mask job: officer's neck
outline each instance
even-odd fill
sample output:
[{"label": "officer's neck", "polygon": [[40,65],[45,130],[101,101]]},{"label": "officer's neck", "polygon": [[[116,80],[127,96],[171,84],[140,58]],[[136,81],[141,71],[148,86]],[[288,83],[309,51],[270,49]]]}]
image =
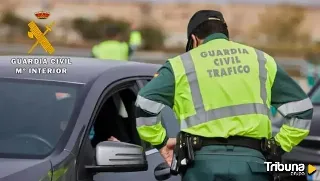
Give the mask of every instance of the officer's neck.
[{"label": "officer's neck", "polygon": [[222,33],[214,33],[208,36],[204,39],[202,44],[204,44],[212,40],[219,39],[224,39],[229,40],[227,36]]}]

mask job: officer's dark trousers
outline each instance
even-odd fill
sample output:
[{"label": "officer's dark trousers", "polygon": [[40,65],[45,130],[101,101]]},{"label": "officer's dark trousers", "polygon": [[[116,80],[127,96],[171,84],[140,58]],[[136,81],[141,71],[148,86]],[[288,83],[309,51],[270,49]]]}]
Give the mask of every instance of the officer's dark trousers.
[{"label": "officer's dark trousers", "polygon": [[195,152],[195,161],[192,167],[188,168],[188,169],[182,178],[182,181],[269,181],[270,176],[266,171],[266,166],[264,163],[264,156],[259,151],[248,148],[231,146],[224,146],[216,145],[214,146],[208,146],[204,147],[199,151]]}]

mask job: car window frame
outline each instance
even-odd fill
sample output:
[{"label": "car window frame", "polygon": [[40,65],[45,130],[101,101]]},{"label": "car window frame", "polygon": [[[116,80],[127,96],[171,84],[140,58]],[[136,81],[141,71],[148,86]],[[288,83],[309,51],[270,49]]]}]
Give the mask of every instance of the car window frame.
[{"label": "car window frame", "polygon": [[[137,87],[135,80],[130,80],[132,81],[128,81],[120,85],[116,86],[115,87],[114,89],[110,91],[111,93],[106,94],[106,95],[103,99],[102,97],[102,101],[98,107],[99,107],[97,112],[94,113],[96,114],[93,120],[88,124],[87,129],[89,129],[89,135],[90,133],[92,125],[93,127],[94,122],[93,122],[96,118],[96,117],[101,110],[102,106],[104,106],[106,99],[107,101],[110,97],[111,98],[117,94],[119,95],[119,92],[123,90],[129,89],[130,90],[137,96],[138,92]],[[87,134],[86,132],[85,134]],[[118,87],[119,86],[121,87]]]},{"label": "car window frame", "polygon": [[[99,97],[99,99],[96,104],[94,110],[88,123],[82,139],[83,140],[81,144],[82,145],[84,141],[89,135],[92,127],[97,116],[102,107],[106,100],[116,93],[120,91],[120,90],[127,89],[131,87],[134,87],[134,84],[136,84],[136,79],[138,78],[126,78],[128,79],[123,79],[119,81],[117,81],[111,84],[106,88],[103,90]],[[126,86],[129,84],[131,84],[130,86]],[[81,148],[81,146],[80,145],[80,150]]]}]

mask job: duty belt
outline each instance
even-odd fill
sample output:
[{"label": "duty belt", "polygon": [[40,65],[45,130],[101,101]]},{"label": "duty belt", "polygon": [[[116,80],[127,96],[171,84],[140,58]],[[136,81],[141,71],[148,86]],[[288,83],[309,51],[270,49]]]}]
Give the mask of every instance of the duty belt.
[{"label": "duty belt", "polygon": [[226,138],[207,138],[189,134],[184,132],[179,132],[177,136],[177,140],[176,145],[174,151],[173,159],[171,167],[171,174],[176,175],[180,173],[184,174],[187,168],[193,164],[195,157],[195,151],[200,150],[202,147],[212,145],[228,145],[246,147],[257,150],[261,152],[263,150],[261,145],[262,141],[257,139],[247,137],[237,136],[233,136]]},{"label": "duty belt", "polygon": [[231,136],[227,138],[218,137],[212,138],[210,138],[200,137],[199,141],[203,143],[200,143],[203,148],[203,146],[216,145],[229,145],[236,146],[245,147],[257,150],[261,152],[262,151],[261,146],[261,140],[260,140],[253,138],[241,136]]},{"label": "duty belt", "polygon": [[[195,151],[200,150],[203,146],[217,145],[246,147],[252,149],[256,150],[262,153],[265,157],[267,161],[277,162],[281,162],[281,157],[284,152],[277,144],[274,138],[268,139],[263,137],[261,140],[253,138],[241,136],[231,136],[227,138],[217,137],[213,138],[209,138],[192,135],[184,132],[180,132],[177,136],[177,140],[175,148],[173,154],[173,158],[171,168],[170,167],[171,174],[175,175],[180,174],[184,175],[188,167],[189,167],[194,163],[195,155]],[[272,173],[273,178],[270,180],[275,180],[279,181],[279,173]]]}]

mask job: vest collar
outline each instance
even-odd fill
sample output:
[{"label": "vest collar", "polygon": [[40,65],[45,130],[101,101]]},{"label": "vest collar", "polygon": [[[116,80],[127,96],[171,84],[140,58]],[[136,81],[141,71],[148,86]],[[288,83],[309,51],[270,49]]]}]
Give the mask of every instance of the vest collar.
[{"label": "vest collar", "polygon": [[222,33],[215,33],[210,35],[204,39],[203,44],[215,39],[224,39],[229,40],[227,36]]}]

